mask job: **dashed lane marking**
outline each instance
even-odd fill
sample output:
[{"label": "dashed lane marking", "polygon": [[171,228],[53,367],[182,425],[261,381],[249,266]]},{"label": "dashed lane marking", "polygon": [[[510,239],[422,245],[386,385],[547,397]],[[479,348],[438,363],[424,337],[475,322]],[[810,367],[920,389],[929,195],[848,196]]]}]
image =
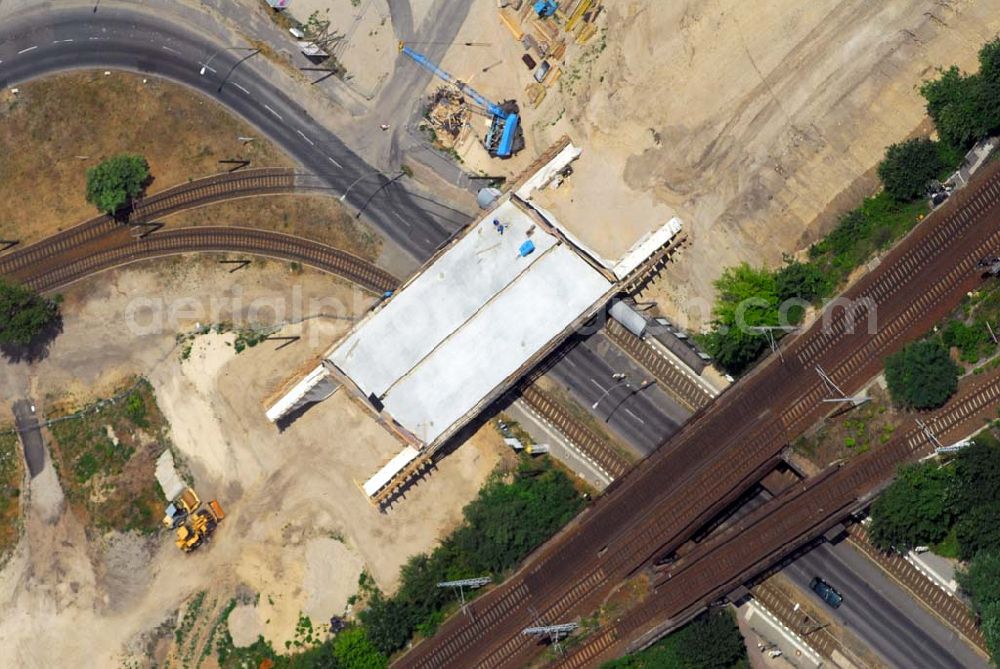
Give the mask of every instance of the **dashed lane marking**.
[{"label": "dashed lane marking", "polygon": [[250,95],[250,92],[245,88],[239,84],[235,82],[233,82],[233,86],[234,86],[245,94]]},{"label": "dashed lane marking", "polygon": [[53,44],[67,43],[71,43],[75,41],[74,39],[70,38],[68,39],[53,40]]},{"label": "dashed lane marking", "polygon": [[263,107],[276,117],[281,120],[283,120],[283,117],[277,112],[265,103]]},{"label": "dashed lane marking", "polygon": [[28,47],[17,52],[19,56],[20,55],[29,52],[38,48],[36,44],[32,46]]},{"label": "dashed lane marking", "polygon": [[315,143],[300,130],[296,130],[296,131],[303,139],[304,140],[312,146],[315,146]]},{"label": "dashed lane marking", "polygon": [[165,45],[161,45],[162,49],[178,55],[181,53],[177,50]]},{"label": "dashed lane marking", "polygon": [[328,160],[339,168],[343,169],[342,165],[333,158],[329,156],[327,156]]}]

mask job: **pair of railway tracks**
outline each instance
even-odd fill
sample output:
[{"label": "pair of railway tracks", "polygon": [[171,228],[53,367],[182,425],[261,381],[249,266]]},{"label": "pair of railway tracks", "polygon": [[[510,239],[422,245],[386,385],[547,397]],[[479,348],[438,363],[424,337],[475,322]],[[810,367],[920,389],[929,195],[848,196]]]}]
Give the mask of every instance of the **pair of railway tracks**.
[{"label": "pair of railway tracks", "polygon": [[[600,656],[625,650],[625,642],[663,631],[663,621],[672,621],[672,626],[691,617],[818,536],[844,518],[867,504],[871,498],[893,475],[897,466],[931,453],[931,443],[922,426],[911,421],[901,436],[840,466],[834,465],[815,477],[795,485],[758,508],[716,536],[711,536],[660,574],[648,599],[606,629],[618,642],[609,646],[600,635],[593,643],[602,649],[599,654],[582,648],[559,663],[559,667],[580,667]],[[957,397],[924,423],[944,441],[963,437],[991,419],[1000,400],[1000,371],[995,370],[988,376],[967,381]],[[967,617],[964,632],[977,636]]]},{"label": "pair of railway tracks", "polygon": [[[1000,205],[1000,166],[990,166],[976,182],[913,231],[877,267],[842,296],[844,307],[782,347],[784,365],[776,357],[724,394],[628,475],[616,481],[586,514],[533,555],[510,582],[472,604],[479,620],[513,588],[522,602],[516,613],[503,613],[491,627],[477,624],[474,619],[452,619],[431,639],[420,644],[398,662],[402,667],[484,666],[517,666],[527,664],[540,647],[519,633],[528,624],[561,622],[593,611],[622,579],[675,549],[776,464],[785,445],[826,414],[831,406],[823,400],[856,391],[882,368],[882,358],[926,331],[980,281],[973,268],[980,258],[1000,246]],[[820,366],[838,387],[833,390],[816,371]],[[794,534],[794,526],[778,528],[776,536]],[[451,638],[464,638],[463,644],[451,645]],[[837,510],[826,506],[826,516]]]},{"label": "pair of railway tracks", "polygon": [[300,263],[347,279],[375,292],[384,292],[399,285],[396,278],[372,264],[347,252],[305,239],[271,231],[232,227],[196,227],[153,231],[144,237],[142,225],[178,212],[233,199],[299,191],[298,176],[292,169],[265,168],[217,175],[190,182],[137,201],[122,217],[99,216],[24,248],[0,256],[0,275],[14,278],[41,292],[53,291],[99,272],[134,262],[176,254],[199,252],[240,252]]}]

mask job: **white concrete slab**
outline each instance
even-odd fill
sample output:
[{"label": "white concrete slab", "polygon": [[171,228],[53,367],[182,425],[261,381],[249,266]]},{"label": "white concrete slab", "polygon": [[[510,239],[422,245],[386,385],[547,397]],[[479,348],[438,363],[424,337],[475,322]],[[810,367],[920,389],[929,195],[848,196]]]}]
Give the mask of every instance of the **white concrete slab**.
[{"label": "white concrete slab", "polygon": [[[508,201],[502,204],[439,258],[434,264],[401,290],[383,306],[364,321],[327,356],[366,393],[381,397],[389,388],[414,367],[536,262],[557,242],[556,238],[536,228],[531,238],[536,247],[535,253],[523,258],[518,257],[518,248],[527,238],[527,232],[534,224],[529,216]],[[506,227],[504,234],[499,234],[492,223],[495,218]]]},{"label": "white concrete slab", "polygon": [[386,411],[424,443],[431,443],[488,395],[606,294],[612,285],[605,278],[566,246],[557,246],[546,253],[504,291],[478,312],[389,390],[383,400]]}]

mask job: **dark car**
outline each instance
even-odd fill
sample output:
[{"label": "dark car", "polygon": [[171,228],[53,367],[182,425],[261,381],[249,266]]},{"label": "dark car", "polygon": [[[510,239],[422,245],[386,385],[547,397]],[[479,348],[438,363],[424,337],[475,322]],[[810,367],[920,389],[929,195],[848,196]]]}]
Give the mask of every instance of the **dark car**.
[{"label": "dark car", "polygon": [[843,599],[842,595],[824,580],[817,576],[813,578],[810,584],[810,588],[825,602],[833,608],[838,608],[842,603]]}]

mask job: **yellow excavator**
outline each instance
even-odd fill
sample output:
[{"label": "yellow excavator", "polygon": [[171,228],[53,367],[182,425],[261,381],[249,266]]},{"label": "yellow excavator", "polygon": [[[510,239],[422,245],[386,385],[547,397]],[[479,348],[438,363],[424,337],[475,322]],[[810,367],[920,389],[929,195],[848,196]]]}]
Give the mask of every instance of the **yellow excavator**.
[{"label": "yellow excavator", "polygon": [[210,538],[225,515],[217,500],[211,500],[207,508],[196,508],[201,505],[198,499],[198,503],[191,508],[188,504],[184,504],[190,510],[186,518],[176,529],[176,544],[178,548],[186,553],[192,552]]}]

